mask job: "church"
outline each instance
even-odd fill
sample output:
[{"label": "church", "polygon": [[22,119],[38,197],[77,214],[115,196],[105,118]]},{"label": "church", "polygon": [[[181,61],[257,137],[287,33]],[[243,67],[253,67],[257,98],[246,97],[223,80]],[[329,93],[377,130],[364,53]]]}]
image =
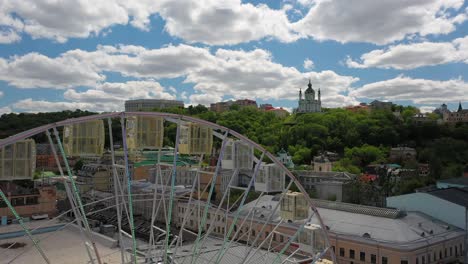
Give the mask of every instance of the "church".
[{"label": "church", "polygon": [[302,94],[302,90],[300,88],[299,95],[298,107],[296,110],[297,113],[306,113],[321,112],[321,95],[320,88],[317,93],[317,99],[315,96],[315,91],[312,87],[312,85],[310,79],[309,80],[308,88],[307,88],[304,93],[304,99]]}]

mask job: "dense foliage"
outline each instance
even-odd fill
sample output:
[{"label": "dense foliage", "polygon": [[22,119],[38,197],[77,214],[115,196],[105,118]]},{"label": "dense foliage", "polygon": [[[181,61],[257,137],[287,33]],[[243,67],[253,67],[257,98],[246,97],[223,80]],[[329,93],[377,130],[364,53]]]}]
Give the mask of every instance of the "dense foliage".
[{"label": "dense foliage", "polygon": [[[433,178],[446,178],[459,176],[468,160],[468,124],[439,124],[435,122],[418,123],[413,122],[412,118],[416,112],[416,108],[397,106],[402,115],[396,116],[390,111],[364,111],[354,112],[341,109],[327,109],[322,113],[294,114],[284,118],[276,117],[272,112],[266,112],[249,107],[241,109],[237,108],[221,113],[210,112],[206,107],[199,105],[183,109],[177,108],[163,110],[167,112],[195,116],[225,126],[238,132],[263,145],[271,152],[276,152],[283,148],[287,150],[293,157],[293,161],[297,164],[309,164],[314,155],[324,150],[338,152],[343,158],[335,165],[335,170],[344,170],[356,173],[362,171],[364,166],[373,163],[385,162],[390,148],[400,145],[414,147],[418,152],[417,162],[429,163],[431,167],[431,174]],[[8,136],[38,126],[69,118],[94,114],[90,112],[77,110],[51,113],[25,114],[6,114],[0,117],[0,138]],[[168,138],[175,133],[175,125],[168,125]],[[120,127],[118,122],[114,122],[118,124],[114,129],[114,136],[117,137]],[[408,168],[415,164],[401,164]],[[170,141],[166,139],[166,143],[170,145]]]}]

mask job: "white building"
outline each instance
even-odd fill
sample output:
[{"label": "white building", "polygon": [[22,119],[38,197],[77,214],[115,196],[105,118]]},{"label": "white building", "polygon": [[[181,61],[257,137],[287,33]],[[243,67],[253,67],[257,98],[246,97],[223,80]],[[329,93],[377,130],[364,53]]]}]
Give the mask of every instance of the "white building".
[{"label": "white building", "polygon": [[319,88],[317,95],[317,99],[315,96],[315,91],[312,87],[310,80],[309,81],[308,88],[306,89],[304,95],[304,99],[302,96],[302,90],[300,90],[299,95],[299,99],[298,104],[297,113],[306,113],[317,112],[321,112],[321,93]]}]

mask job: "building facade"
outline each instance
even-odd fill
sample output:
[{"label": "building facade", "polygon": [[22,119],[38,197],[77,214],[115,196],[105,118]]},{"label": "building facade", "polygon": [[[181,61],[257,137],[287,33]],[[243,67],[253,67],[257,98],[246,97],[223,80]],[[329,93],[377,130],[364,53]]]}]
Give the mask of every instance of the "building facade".
[{"label": "building facade", "polygon": [[148,111],[152,111],[155,109],[162,109],[175,107],[179,107],[183,108],[185,106],[184,105],[183,101],[172,100],[158,99],[138,99],[136,100],[129,100],[125,101],[125,111],[129,112]]},{"label": "building facade", "polygon": [[310,80],[309,81],[308,88],[305,90],[303,99],[302,90],[299,91],[299,99],[298,104],[297,113],[308,113],[321,112],[321,93],[320,88],[317,93],[317,98],[315,92],[315,91],[312,87]]},{"label": "building facade", "polygon": [[257,108],[257,104],[255,100],[247,99],[238,99],[240,100],[232,101],[233,100],[223,102],[219,102],[210,104],[210,110],[216,112],[224,112],[230,110],[231,106],[235,105],[239,106],[239,108],[249,107],[253,107]]},{"label": "building facade", "polygon": [[[52,217],[56,214],[57,192],[56,187],[47,185],[39,186],[36,188],[25,188],[17,185],[11,182],[3,182],[0,186],[10,202],[14,206],[17,213],[23,217],[28,217],[39,214],[47,214]],[[6,216],[10,219],[14,218],[13,214],[6,205],[6,204],[0,197],[0,216]]]},{"label": "building facade", "polygon": [[460,101],[458,109],[456,112],[447,111],[443,112],[443,121],[449,123],[459,123],[459,122],[463,123],[467,123],[468,121],[468,109],[463,109],[461,103]]}]

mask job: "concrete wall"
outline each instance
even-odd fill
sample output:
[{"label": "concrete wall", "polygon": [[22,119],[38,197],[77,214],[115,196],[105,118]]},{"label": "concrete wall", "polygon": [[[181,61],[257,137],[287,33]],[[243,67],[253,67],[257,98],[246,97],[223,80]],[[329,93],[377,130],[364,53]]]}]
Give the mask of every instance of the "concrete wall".
[{"label": "concrete wall", "polygon": [[342,202],[343,197],[342,193],[343,195],[342,183],[326,182],[319,182],[315,184],[315,189],[317,193],[317,198],[327,200],[334,196],[335,198],[336,196],[336,201]]},{"label": "concrete wall", "polygon": [[411,194],[396,196],[387,198],[387,206],[408,211],[419,211],[442,221],[463,229],[465,229],[465,209],[464,207],[447,201],[426,193],[413,193]]}]

